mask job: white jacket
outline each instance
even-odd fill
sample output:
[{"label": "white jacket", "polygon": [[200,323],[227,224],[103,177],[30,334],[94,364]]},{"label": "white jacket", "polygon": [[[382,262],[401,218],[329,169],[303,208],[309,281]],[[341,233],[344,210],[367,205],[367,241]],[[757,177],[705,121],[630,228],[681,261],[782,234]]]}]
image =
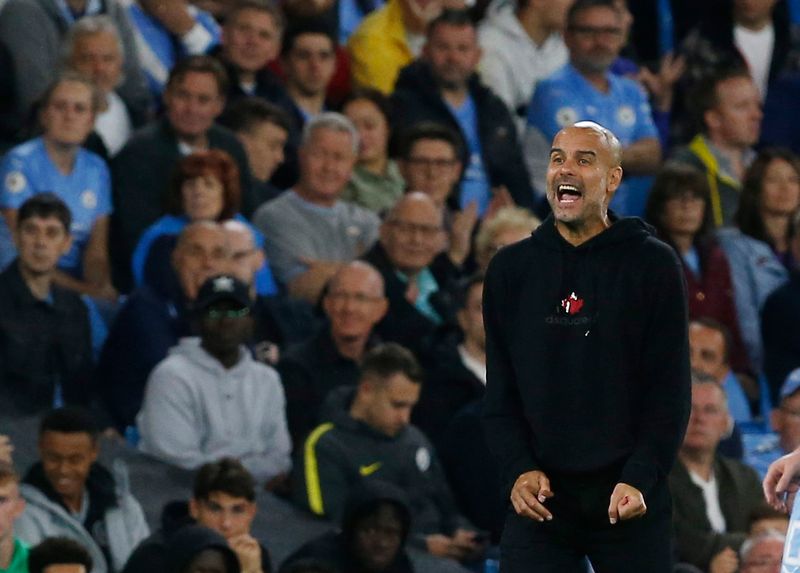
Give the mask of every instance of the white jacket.
[{"label": "white jacket", "polygon": [[137,417],[137,423],[141,437],[140,450],[166,462],[187,469],[194,469],[205,463],[227,456],[238,458],[257,480],[264,482],[290,469],[291,442],[286,424],[284,392],[277,371],[254,360],[244,345],[240,349],[240,360],[233,368],[227,369],[200,346],[200,338],[183,338],[156,367],[149,377],[142,407]]},{"label": "white jacket", "polygon": [[515,14],[516,4],[509,0],[500,0],[492,3],[484,20],[479,29],[479,41],[483,51],[480,72],[483,83],[491,88],[507,105],[522,131],[525,124],[526,111],[530,103],[536,83],[541,79],[548,76],[568,62],[568,51],[560,34],[551,34],[542,45],[537,46],[525,32]]},{"label": "white jacket", "polygon": [[121,460],[116,460],[112,467],[117,505],[105,511],[102,522],[105,528],[111,560],[109,564],[102,550],[90,533],[85,527],[62,506],[51,500],[37,488],[27,483],[20,484],[20,492],[26,503],[25,511],[14,524],[14,534],[32,547],[48,537],[63,536],[76,540],[90,552],[93,563],[92,573],[109,573],[121,570],[135,547],[150,534],[141,506],[130,492],[126,467]]}]

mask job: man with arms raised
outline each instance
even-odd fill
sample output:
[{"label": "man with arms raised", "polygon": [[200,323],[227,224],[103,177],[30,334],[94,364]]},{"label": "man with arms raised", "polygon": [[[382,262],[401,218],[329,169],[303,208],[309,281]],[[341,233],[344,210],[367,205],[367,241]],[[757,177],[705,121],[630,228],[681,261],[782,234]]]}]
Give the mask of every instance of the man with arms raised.
[{"label": "man with arms raised", "polygon": [[670,502],[666,482],[688,419],[690,382],[686,299],[679,261],[667,246],[656,240],[638,219],[617,219],[608,214],[608,205],[622,179],[620,143],[610,131],[592,122],[581,122],[559,131],[553,142],[547,175],[547,199],[554,213],[529,238],[502,249],[490,263],[484,289],[484,313],[488,378],[483,417],[487,441],[500,463],[502,478],[514,509],[507,517],[501,545],[503,573],[527,572],[533,562],[541,573],[584,571],[586,556],[597,572],[670,572]]}]

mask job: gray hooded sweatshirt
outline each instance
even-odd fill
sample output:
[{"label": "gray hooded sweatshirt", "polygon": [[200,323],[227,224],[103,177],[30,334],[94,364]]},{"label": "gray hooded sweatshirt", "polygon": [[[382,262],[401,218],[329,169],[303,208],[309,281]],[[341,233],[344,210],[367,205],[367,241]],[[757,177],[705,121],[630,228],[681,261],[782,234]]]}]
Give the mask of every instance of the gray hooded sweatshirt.
[{"label": "gray hooded sweatshirt", "polygon": [[278,475],[289,471],[291,444],[285,417],[285,398],[279,376],[275,370],[253,359],[246,347],[241,346],[239,362],[229,370],[201,347],[199,337],[183,338],[156,367],[148,379],[143,405],[137,417],[137,424],[141,435],[140,450],[166,462],[187,469],[195,469],[203,464],[227,456],[239,459],[258,481],[265,482]]}]

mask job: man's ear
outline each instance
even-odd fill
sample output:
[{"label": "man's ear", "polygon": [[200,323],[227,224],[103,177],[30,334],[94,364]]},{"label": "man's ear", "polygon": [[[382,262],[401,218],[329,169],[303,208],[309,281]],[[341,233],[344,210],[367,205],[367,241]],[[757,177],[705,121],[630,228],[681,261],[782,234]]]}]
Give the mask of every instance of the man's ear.
[{"label": "man's ear", "polygon": [[610,169],[608,185],[610,191],[615,192],[621,184],[623,173],[623,168],[619,165]]}]

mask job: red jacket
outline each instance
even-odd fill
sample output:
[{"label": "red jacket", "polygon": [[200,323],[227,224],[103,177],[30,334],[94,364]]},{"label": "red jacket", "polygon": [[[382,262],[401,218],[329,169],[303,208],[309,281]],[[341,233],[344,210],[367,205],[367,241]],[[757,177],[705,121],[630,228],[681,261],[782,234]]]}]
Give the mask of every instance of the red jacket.
[{"label": "red jacket", "polygon": [[730,355],[731,368],[736,372],[751,372],[751,367],[740,332],[736,311],[733,286],[728,261],[723,251],[715,241],[709,239],[697,246],[700,259],[701,274],[699,278],[682,260],[684,273],[687,282],[688,292],[689,318],[696,319],[704,317],[711,318],[721,323],[730,331],[732,344]]}]

